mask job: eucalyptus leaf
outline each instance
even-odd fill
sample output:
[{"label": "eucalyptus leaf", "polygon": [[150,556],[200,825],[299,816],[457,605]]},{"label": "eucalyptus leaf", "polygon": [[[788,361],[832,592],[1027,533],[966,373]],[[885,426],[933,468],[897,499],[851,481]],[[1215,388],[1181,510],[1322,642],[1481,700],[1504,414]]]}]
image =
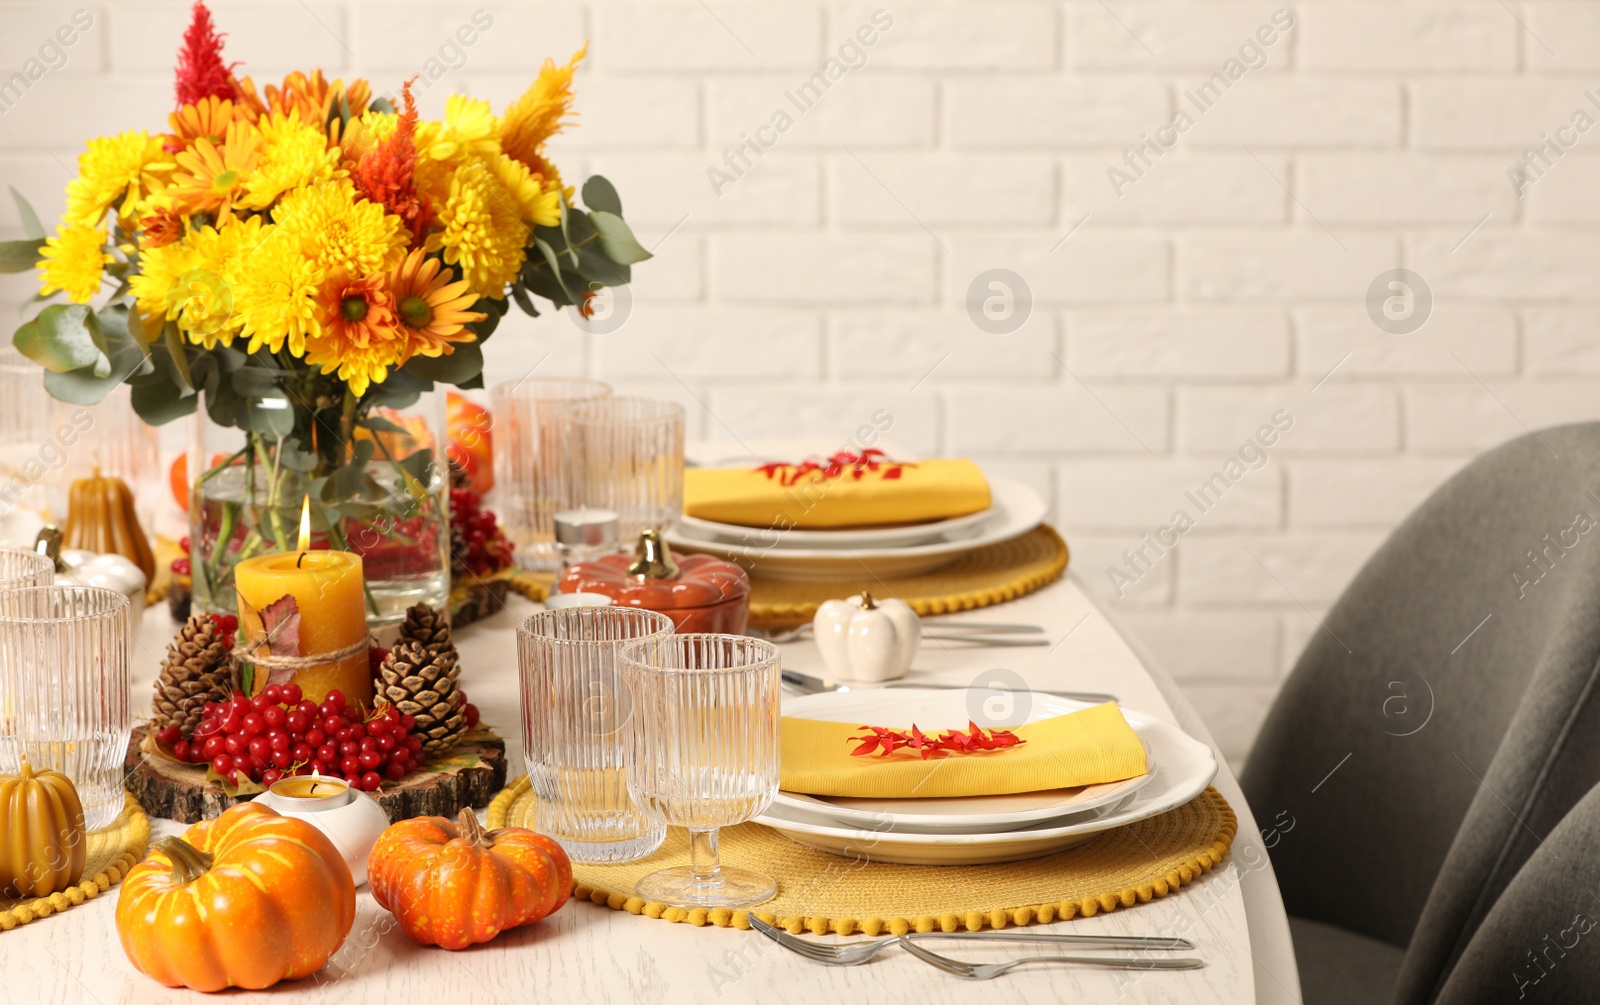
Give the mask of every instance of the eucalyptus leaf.
[{"label": "eucalyptus leaf", "polygon": [[192,414],[196,411],[199,397],[192,392],[186,395],[178,395],[169,384],[147,384],[133,386],[130,391],[132,405],[137,415],[149,425],[158,426]]},{"label": "eucalyptus leaf", "polygon": [[525,263],[522,273],[522,281],[526,289],[533,294],[551,301],[557,308],[571,305],[576,302],[563,282],[558,279],[547,269],[534,269],[529,267],[529,263]]},{"label": "eucalyptus leaf", "polygon": [[16,206],[24,232],[29,238],[43,240],[47,233],[36,212],[26,198],[19,193],[15,187],[9,187],[9,191]]},{"label": "eucalyptus leaf", "polygon": [[405,433],[404,428],[391,420],[379,415],[369,415],[357,422],[358,427],[378,432],[399,433]]},{"label": "eucalyptus leaf", "polygon": [[97,337],[98,321],[86,305],[66,304],[46,307],[31,321],[20,327],[14,335],[13,343],[20,352],[49,371],[60,373],[91,367],[102,374],[109,371],[109,360]]},{"label": "eucalyptus leaf", "polygon": [[570,301],[575,301],[575,298],[561,277],[561,267],[552,246],[545,239],[536,237],[534,242],[548,266],[550,274],[555,277],[556,282]]},{"label": "eucalyptus leaf", "polygon": [[287,396],[281,395],[240,396],[242,427],[274,437],[286,437],[293,433],[296,423],[295,409]]},{"label": "eucalyptus leaf", "polygon": [[597,251],[591,246],[585,246],[578,251],[579,262],[578,271],[583,278],[601,286],[613,287],[627,285],[631,279],[631,266],[619,264]]},{"label": "eucalyptus leaf", "polygon": [[395,114],[395,108],[391,101],[386,97],[380,96],[369,102],[368,109],[387,114]]},{"label": "eucalyptus leaf", "polygon": [[495,331],[502,315],[492,312],[487,312],[485,319],[481,321],[468,323],[464,327],[473,332],[480,347]]},{"label": "eucalyptus leaf", "polygon": [[182,334],[174,323],[168,321],[163,328],[162,335],[174,365],[174,369],[183,386],[196,390],[201,386],[195,380],[188,365],[187,348]]},{"label": "eucalyptus leaf", "polygon": [[584,205],[591,211],[599,211],[621,216],[623,212],[620,197],[612,184],[603,176],[593,175],[582,186],[582,197]]},{"label": "eucalyptus leaf", "polygon": [[40,260],[45,241],[43,238],[0,242],[0,273],[19,273],[33,270]]},{"label": "eucalyptus leaf", "polygon": [[599,236],[599,242],[606,255],[619,264],[629,265],[649,259],[653,256],[639,243],[628,226],[620,216],[605,211],[596,211],[589,216]]},{"label": "eucalyptus leaf", "polygon": [[453,353],[437,357],[416,356],[403,368],[412,374],[438,383],[457,384],[482,372],[484,363],[481,349],[477,343],[463,343],[455,346]]},{"label": "eucalyptus leaf", "polygon": [[125,309],[110,308],[100,313],[105,319],[104,325],[95,314],[86,315],[85,321],[109,356],[102,355],[103,367],[92,365],[65,372],[44,371],[44,385],[51,395],[59,400],[80,405],[95,405],[125,380],[153,372],[153,363],[140,345],[132,339],[127,330]]},{"label": "eucalyptus leaf", "polygon": [[519,283],[513,285],[511,289],[512,297],[519,308],[526,314],[532,317],[538,317],[539,313],[525,287]]},{"label": "eucalyptus leaf", "polygon": [[558,206],[559,212],[559,227],[564,240],[564,251],[569,257],[572,265],[575,269],[577,265],[577,257],[573,249],[571,233],[569,226],[569,220],[572,216],[576,215],[578,211],[570,207],[563,194]]},{"label": "eucalyptus leaf", "polygon": [[471,378],[458,384],[457,387],[463,390],[482,389],[486,386],[484,380],[484,375],[481,371],[480,373]]},{"label": "eucalyptus leaf", "polygon": [[302,448],[291,440],[286,440],[277,446],[277,457],[281,459],[282,465],[289,469],[301,472],[310,472],[316,470],[320,460],[317,454]]}]

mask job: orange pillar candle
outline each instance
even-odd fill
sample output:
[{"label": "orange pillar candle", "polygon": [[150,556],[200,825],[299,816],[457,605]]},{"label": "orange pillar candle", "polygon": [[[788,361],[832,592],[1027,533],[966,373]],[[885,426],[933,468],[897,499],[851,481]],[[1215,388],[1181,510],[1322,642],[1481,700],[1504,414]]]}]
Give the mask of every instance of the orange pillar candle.
[{"label": "orange pillar candle", "polygon": [[[309,542],[309,509],[302,520],[301,551],[258,556],[236,565],[240,659],[256,664],[250,674],[249,692],[261,693],[274,675],[298,683],[305,698],[319,703],[331,689],[341,690],[350,705],[372,706],[372,680],[366,644],[369,635],[365,618],[363,565],[360,556],[345,552],[305,550]],[[342,653],[326,663],[316,663],[315,656]],[[273,665],[279,661],[294,661],[292,669]]]}]

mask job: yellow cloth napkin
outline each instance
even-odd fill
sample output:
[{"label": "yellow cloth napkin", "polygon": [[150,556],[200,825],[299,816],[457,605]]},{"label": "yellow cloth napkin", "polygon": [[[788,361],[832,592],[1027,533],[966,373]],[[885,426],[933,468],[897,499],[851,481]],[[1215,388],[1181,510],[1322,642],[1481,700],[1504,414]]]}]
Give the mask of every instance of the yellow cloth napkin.
[{"label": "yellow cloth napkin", "polygon": [[[786,717],[781,718],[780,787],[787,791],[823,796],[882,798],[927,798],[990,795],[1074,787],[1116,781],[1142,775],[1148,770],[1143,745],[1115,703],[1110,702],[1013,729],[1024,742],[1008,750],[922,759],[919,753],[898,751],[886,757],[875,754],[851,757],[849,738],[866,732],[856,724]],[[917,723],[926,732],[941,732],[954,726]]]},{"label": "yellow cloth napkin", "polygon": [[918,523],[961,516],[987,509],[991,504],[989,488],[980,468],[968,459],[948,459],[903,463],[896,479],[882,476],[888,465],[854,478],[848,468],[841,476],[830,478],[814,470],[785,486],[781,477],[752,468],[688,468],[684,474],[684,513],[698,518],[743,526],[783,529],[817,529]]}]

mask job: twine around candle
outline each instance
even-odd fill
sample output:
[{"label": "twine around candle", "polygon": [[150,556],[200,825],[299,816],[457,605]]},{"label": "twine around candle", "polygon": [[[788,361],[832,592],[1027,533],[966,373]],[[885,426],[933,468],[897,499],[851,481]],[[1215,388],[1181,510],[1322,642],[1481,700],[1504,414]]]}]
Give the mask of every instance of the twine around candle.
[{"label": "twine around candle", "polygon": [[[341,662],[360,653],[366,653],[373,643],[369,636],[338,650],[311,656],[235,655],[235,662],[245,660],[256,666],[272,670],[296,671]],[[268,643],[263,639],[251,643],[251,652]]]}]

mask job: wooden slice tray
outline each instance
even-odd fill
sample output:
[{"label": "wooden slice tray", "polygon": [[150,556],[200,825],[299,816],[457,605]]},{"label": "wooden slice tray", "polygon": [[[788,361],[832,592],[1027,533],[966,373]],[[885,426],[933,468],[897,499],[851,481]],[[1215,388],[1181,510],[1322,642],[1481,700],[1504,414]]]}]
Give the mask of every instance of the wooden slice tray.
[{"label": "wooden slice tray", "polygon": [[[464,806],[483,807],[505,784],[507,773],[505,741],[480,723],[448,754],[430,762],[397,783],[385,783],[376,796],[392,822],[418,816],[432,815],[454,818]],[[230,797],[219,785],[207,781],[205,766],[181,763],[157,751],[146,735],[146,726],[134,728],[125,760],[126,787],[150,815],[190,823],[218,817],[226,808],[251,797]]]}]

